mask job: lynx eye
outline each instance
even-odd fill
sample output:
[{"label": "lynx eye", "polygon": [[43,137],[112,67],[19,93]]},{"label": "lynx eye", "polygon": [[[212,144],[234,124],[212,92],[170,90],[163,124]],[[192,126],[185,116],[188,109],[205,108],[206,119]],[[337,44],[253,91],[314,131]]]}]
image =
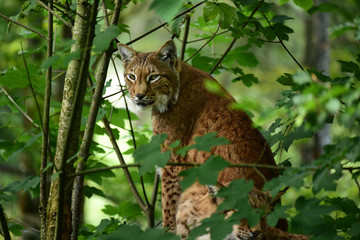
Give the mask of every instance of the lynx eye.
[{"label": "lynx eye", "polygon": [[126,77],[127,79],[133,82],[136,80],[136,76],[133,74],[127,74]]},{"label": "lynx eye", "polygon": [[160,75],[154,74],[155,75],[151,75],[148,77],[148,81],[151,82],[157,81],[160,77]]}]

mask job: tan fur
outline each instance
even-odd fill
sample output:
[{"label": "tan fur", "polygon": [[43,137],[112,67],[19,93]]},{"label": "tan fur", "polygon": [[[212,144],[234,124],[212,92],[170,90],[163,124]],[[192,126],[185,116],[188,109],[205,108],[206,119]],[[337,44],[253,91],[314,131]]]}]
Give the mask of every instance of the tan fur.
[{"label": "tan fur", "polygon": [[[182,239],[186,239],[190,230],[199,225],[201,220],[209,217],[216,212],[217,206],[223,201],[210,194],[207,187],[199,184],[200,183],[195,183],[182,194],[179,201],[178,212],[176,216],[176,233],[182,237]],[[259,224],[251,229],[245,220],[242,220],[238,225],[234,225],[232,233],[226,236],[225,240],[273,240],[277,239],[288,240],[308,240],[310,237],[300,234],[289,233],[287,232],[267,225],[265,216],[263,216]],[[248,194],[249,198],[249,203],[255,208],[260,208],[265,209],[266,214],[270,213],[278,196],[273,199],[269,193],[261,191],[255,188]],[[209,234],[207,234],[197,238],[197,240],[210,240]],[[225,218],[232,216],[233,211],[229,211],[225,213]]]},{"label": "tan fur", "polygon": [[[174,162],[178,161],[196,163],[203,163],[212,154],[219,155],[233,164],[252,163],[275,165],[272,153],[264,138],[257,129],[253,127],[252,122],[245,112],[231,109],[229,105],[235,102],[234,98],[224,90],[225,94],[221,97],[206,90],[204,86],[204,80],[216,81],[212,76],[183,62],[176,57],[176,47],[171,39],[163,45],[157,52],[147,53],[139,53],[125,45],[119,43],[119,51],[125,67],[124,73],[127,86],[132,99],[141,109],[152,108],[153,134],[167,134],[168,138],[164,145],[170,144],[176,140],[181,140],[181,147],[194,143],[194,138],[212,132],[217,132],[217,136],[227,138],[232,144],[213,147],[211,153],[199,152],[192,149],[184,159],[173,155],[170,161]],[[181,192],[179,183],[180,179],[177,175],[183,168],[174,166],[169,166],[164,169],[162,177],[162,200],[163,226],[175,231],[176,225],[175,220],[178,203]],[[277,171],[269,169],[259,169],[260,174],[251,168],[228,168],[219,174],[218,182],[225,185],[234,179],[243,178],[253,181],[255,186],[261,189],[265,181],[277,176]],[[184,200],[191,190],[189,189],[183,195],[181,200],[185,202],[193,200]],[[159,76],[155,82],[149,81],[149,75]],[[128,73],[136,75],[136,81],[130,81]],[[184,214],[183,209],[179,209],[179,215]],[[136,96],[142,96],[141,100]]]}]

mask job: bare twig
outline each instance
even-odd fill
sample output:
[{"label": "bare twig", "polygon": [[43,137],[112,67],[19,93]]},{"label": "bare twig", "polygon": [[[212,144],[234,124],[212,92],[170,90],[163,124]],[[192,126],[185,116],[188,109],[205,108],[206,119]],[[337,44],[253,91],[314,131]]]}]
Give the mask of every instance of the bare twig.
[{"label": "bare twig", "polygon": [[302,71],[306,71],[305,70],[302,66],[292,54],[288,49],[283,42],[283,41],[278,34],[268,19],[263,11],[261,9],[261,12],[267,22],[274,33],[277,37],[279,39],[280,43],[286,51],[299,67]]},{"label": "bare twig", "polygon": [[[224,53],[221,57],[216,63],[212,69],[211,68],[210,74],[212,74],[217,68],[221,63],[222,61],[228,53],[231,50],[235,43],[237,39],[238,38],[234,38]],[[248,17],[248,21],[245,22],[241,28],[242,29],[244,29],[250,21],[254,15],[258,10],[264,1],[265,0],[263,0],[259,2],[259,3],[252,12],[250,16]]]},{"label": "bare twig", "polygon": [[36,94],[34,90],[33,86],[31,82],[30,75],[26,60],[23,49],[22,42],[20,42],[22,53],[22,55],[26,71],[27,75],[27,79],[29,84],[30,89],[34,98],[35,103],[36,107],[39,117],[41,128],[43,128],[41,118],[42,120],[40,108],[37,99]]},{"label": "bare twig", "polygon": [[48,39],[45,35],[34,29],[24,25],[4,15],[0,13],[0,17],[5,19],[13,23],[29,30],[30,31],[35,33],[41,37],[46,40],[48,40]]},{"label": "bare twig", "polygon": [[40,5],[46,9],[51,13],[62,22],[67,26],[70,28],[74,27],[73,26],[72,23],[69,23],[58,15],[54,10],[53,12],[53,9],[48,7],[48,6],[41,1],[39,0],[36,1],[40,4]]},{"label": "bare twig", "polygon": [[7,223],[6,217],[4,212],[3,209],[2,205],[0,203],[0,221],[1,225],[4,238],[4,240],[11,240],[11,239]]},{"label": "bare twig", "polygon": [[19,110],[21,114],[23,114],[26,119],[32,124],[33,124],[35,127],[40,128],[40,126],[34,122],[32,118],[24,112],[21,108],[15,101],[1,85],[0,88],[0,89],[10,101],[11,102],[15,105],[15,107]]},{"label": "bare twig", "polygon": [[[44,100],[44,109],[42,121],[43,126],[42,147],[41,161],[40,172],[40,206],[39,210],[40,214],[40,222],[41,220],[40,229],[41,233],[40,238],[45,240],[46,236],[46,216],[47,194],[47,186],[46,182],[47,178],[47,173],[43,170],[47,167],[48,152],[51,158],[51,148],[49,134],[49,124],[50,118],[49,114],[50,110],[51,86],[52,76],[52,67],[50,66],[46,71],[45,93]],[[47,58],[51,57],[53,52],[53,15],[49,10],[48,15],[48,30],[47,53]],[[48,5],[49,9],[53,9],[53,1],[49,0]]]},{"label": "bare twig", "polygon": [[[71,173],[66,176],[69,178],[82,175],[84,175],[94,173],[111,170],[113,169],[117,169],[122,168],[120,169],[135,167],[133,168],[137,168],[141,167],[141,164],[137,163],[133,163],[135,164],[124,164],[107,167],[91,169],[80,171],[75,173]],[[265,169],[284,170],[289,169],[290,167],[279,166],[262,164],[230,164],[226,167],[235,168],[261,168]],[[193,163],[175,162],[169,162],[165,165],[170,166],[179,166],[196,167],[200,167],[202,164]],[[309,170],[318,170],[314,168],[312,169]],[[291,169],[296,169],[292,166]],[[153,199],[153,196],[151,201],[150,199],[151,203]]]},{"label": "bare twig", "polygon": [[85,175],[95,173],[112,170],[114,169],[125,168],[129,168],[133,167],[138,168],[140,167],[140,164],[136,164],[136,163],[134,164],[118,165],[114,166],[98,168],[90,169],[79,171],[78,171],[74,173],[67,174],[67,178],[71,178],[73,177]]},{"label": "bare twig", "polygon": [[184,60],[185,53],[188,37],[190,25],[191,18],[190,15],[187,15],[185,21],[185,27],[183,39],[181,53],[180,57],[182,61],[183,60]]},{"label": "bare twig", "polygon": [[102,120],[105,126],[105,129],[108,135],[114,149],[115,153],[116,153],[121,166],[124,166],[123,170],[126,178],[130,186],[130,188],[138,204],[143,211],[146,212],[146,206],[139,193],[137,189],[129,171],[127,167],[124,159],[117,143],[114,135],[111,129],[110,124],[105,116],[104,116]]},{"label": "bare twig", "polygon": [[[167,22],[165,22],[158,26],[145,33],[138,37],[132,40],[125,44],[128,45],[129,45],[143,38],[159,29],[167,25]],[[183,15],[186,14],[199,6],[206,2],[208,0],[203,0],[205,1],[202,1],[190,8],[180,13],[173,18],[173,20],[174,20]]]},{"label": "bare twig", "polygon": [[188,62],[190,60],[198,53],[213,40],[220,28],[221,23],[219,22],[218,26],[215,32],[208,41],[195,52],[192,56],[188,58],[185,62]]}]

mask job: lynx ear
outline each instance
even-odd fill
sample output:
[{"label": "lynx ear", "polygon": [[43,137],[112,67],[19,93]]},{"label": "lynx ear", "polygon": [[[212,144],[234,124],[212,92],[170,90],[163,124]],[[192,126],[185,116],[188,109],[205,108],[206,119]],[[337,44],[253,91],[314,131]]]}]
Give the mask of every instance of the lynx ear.
[{"label": "lynx ear", "polygon": [[121,58],[123,62],[124,67],[125,66],[130,62],[131,62],[134,57],[137,53],[135,50],[128,46],[124,44],[120,43],[118,43],[118,50],[120,54]]},{"label": "lynx ear", "polygon": [[171,66],[173,67],[175,62],[177,58],[176,48],[175,44],[173,40],[168,40],[168,41],[164,43],[162,47],[156,51],[156,54],[160,59],[161,60],[167,63]]}]

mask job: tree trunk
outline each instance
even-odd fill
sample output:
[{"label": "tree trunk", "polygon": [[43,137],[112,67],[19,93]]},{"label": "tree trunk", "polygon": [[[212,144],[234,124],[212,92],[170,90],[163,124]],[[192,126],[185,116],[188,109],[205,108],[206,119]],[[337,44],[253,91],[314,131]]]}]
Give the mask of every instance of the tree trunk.
[{"label": "tree trunk", "polygon": [[[76,16],[72,34],[75,41],[71,49],[71,53],[79,52],[81,57],[77,57],[70,62],[67,69],[65,80],[62,105],[60,117],[58,134],[54,164],[54,173],[57,173],[62,167],[62,159],[68,159],[75,155],[78,150],[80,127],[80,123],[82,111],[82,104],[78,104],[79,108],[75,110],[73,118],[71,117],[77,89],[82,61],[82,53],[86,45],[87,34],[89,30],[90,25],[89,21],[90,17],[90,5],[87,0],[78,0],[77,5]],[[52,240],[55,239],[55,233],[57,214],[62,214],[63,219],[61,239],[68,240],[71,236],[71,202],[72,180],[66,180],[64,186],[66,186],[62,196],[64,199],[62,212],[58,212],[59,202],[59,176],[51,181],[50,192],[47,206],[46,229],[46,239]],[[69,140],[67,152],[64,154],[64,147],[67,141],[66,137],[69,127],[71,124],[73,125],[71,135],[68,139]],[[82,102],[85,94],[86,87],[84,86],[79,87],[80,101]],[[73,163],[71,162],[66,164],[66,172],[74,172]],[[63,170],[63,174],[65,174],[64,169]]]},{"label": "tree trunk", "polygon": [[[329,63],[330,59],[329,54],[329,47],[330,47],[328,34],[327,30],[329,26],[330,13],[317,12],[306,19],[306,42],[305,57],[304,62],[306,66],[312,67],[325,74],[325,75],[329,75]],[[329,130],[330,127],[327,123],[323,128],[316,133],[313,138],[313,143],[311,149],[306,149],[302,150],[303,160],[307,162],[311,161],[320,157],[323,152],[323,147],[331,142],[331,138]],[[318,2],[318,5],[329,1],[327,0],[322,0]]]}]

